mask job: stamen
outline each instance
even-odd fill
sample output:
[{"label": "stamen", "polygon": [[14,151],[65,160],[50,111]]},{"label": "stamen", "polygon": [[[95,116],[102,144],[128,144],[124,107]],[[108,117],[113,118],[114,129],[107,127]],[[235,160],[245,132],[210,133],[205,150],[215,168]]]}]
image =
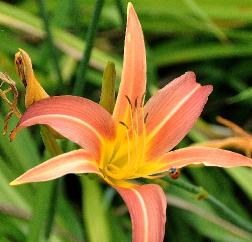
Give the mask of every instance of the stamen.
[{"label": "stamen", "polygon": [[133,115],[133,107],[130,99],[126,94],[125,96],[130,106],[130,114],[129,112],[130,118],[131,127],[133,134],[134,136],[135,134],[134,135],[134,130]]},{"label": "stamen", "polygon": [[128,132],[126,132],[128,144],[127,143],[128,153],[128,165],[130,168],[131,162],[131,151],[130,140],[128,130],[126,131]]},{"label": "stamen", "polygon": [[127,130],[129,130],[129,127],[127,126],[128,125],[123,122],[123,121],[119,121],[119,123],[125,127],[126,127]]},{"label": "stamen", "polygon": [[[144,109],[143,105],[140,105],[138,109],[137,107],[135,114],[134,112],[134,119],[136,127],[136,136],[133,142],[134,142],[134,148],[135,146],[134,153],[134,162],[131,167],[131,173],[129,177],[129,179],[136,177],[139,177],[138,171],[142,164],[144,159],[145,149],[145,139],[146,133],[144,119]],[[141,102],[142,104],[143,102],[143,96]],[[137,100],[137,98],[135,102],[136,104]],[[140,150],[139,148],[140,146]]]},{"label": "stamen", "polygon": [[127,165],[129,169],[131,166],[131,147],[130,143],[129,130],[128,126],[123,122],[121,121],[118,122],[126,128],[127,144],[128,153],[127,151],[128,155],[128,158]]},{"label": "stamen", "polygon": [[[143,166],[144,155],[145,151],[145,134],[144,111],[143,104],[144,94],[141,99],[141,104],[138,96],[132,103],[129,97],[125,95],[125,99],[126,98],[129,105],[127,115],[127,119],[118,122],[125,128],[125,133],[121,133],[127,141],[126,140],[118,146],[117,150],[114,146],[114,151],[110,157],[108,162],[106,162],[106,166],[104,169],[108,175],[114,178],[121,179],[131,179],[135,177],[140,177],[142,173],[140,168]],[[119,157],[115,154],[121,149],[125,149],[123,153]],[[123,156],[124,152],[127,152],[123,158],[120,157]]]},{"label": "stamen", "polygon": [[144,105],[144,103],[146,92],[144,92],[141,98],[140,106],[143,107]]},{"label": "stamen", "polygon": [[[138,110],[136,110],[135,115],[135,122],[136,128],[135,126],[137,138],[139,137],[139,114]],[[137,99],[136,100],[137,102]]]},{"label": "stamen", "polygon": [[146,114],[144,118],[144,123],[145,125],[149,114],[149,113],[146,113]]},{"label": "stamen", "polygon": [[132,107],[132,104],[130,98],[126,95],[125,96],[132,110],[133,105]]},{"label": "stamen", "polygon": [[135,101],[134,105],[135,103],[135,111],[137,109],[138,103],[138,99],[137,101],[138,97],[136,97]]},{"label": "stamen", "polygon": [[112,169],[118,171],[120,170],[120,168],[113,164],[108,164],[107,168],[108,170]]}]

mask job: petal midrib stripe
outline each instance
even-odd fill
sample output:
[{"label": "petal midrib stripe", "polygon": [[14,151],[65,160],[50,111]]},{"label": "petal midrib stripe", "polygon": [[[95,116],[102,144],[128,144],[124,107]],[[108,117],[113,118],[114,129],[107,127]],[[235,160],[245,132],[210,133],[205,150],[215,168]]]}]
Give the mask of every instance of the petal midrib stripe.
[{"label": "petal midrib stripe", "polygon": [[29,122],[35,119],[42,118],[51,117],[56,118],[60,118],[62,121],[62,119],[71,120],[80,124],[86,127],[94,133],[102,144],[103,142],[103,138],[97,131],[97,130],[87,123],[83,121],[80,119],[61,114],[48,114],[44,115],[40,115],[32,118],[30,118],[22,123],[25,124],[27,122]]},{"label": "petal midrib stripe", "polygon": [[201,86],[200,84],[196,84],[198,85],[182,99],[181,100],[161,122],[154,128],[148,136],[147,134],[147,142],[149,142],[157,133],[169,120],[171,118],[172,118],[175,113],[188,101],[191,97]]},{"label": "petal midrib stripe", "polygon": [[145,203],[142,196],[141,195],[137,190],[133,189],[131,190],[135,193],[137,198],[138,198],[140,206],[142,207],[142,210],[144,219],[143,223],[144,221],[144,238],[143,242],[148,242],[148,217],[146,208]]}]

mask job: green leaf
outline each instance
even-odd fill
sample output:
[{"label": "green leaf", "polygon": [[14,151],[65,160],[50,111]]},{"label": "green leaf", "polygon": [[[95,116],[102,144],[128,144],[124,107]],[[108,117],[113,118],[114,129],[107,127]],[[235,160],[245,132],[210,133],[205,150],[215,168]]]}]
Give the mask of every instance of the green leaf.
[{"label": "green leaf", "polygon": [[226,169],[225,170],[235,181],[240,187],[247,195],[252,201],[252,185],[251,187],[252,181],[252,173],[251,169],[243,167],[238,167],[234,168]]},{"label": "green leaf", "polygon": [[228,104],[232,104],[244,101],[250,101],[251,104],[252,102],[252,88],[250,88],[252,87],[248,88],[242,91],[238,94],[232,97],[226,99],[226,101]]},{"label": "green leaf", "polygon": [[91,179],[85,176],[82,176],[81,179],[83,191],[82,197],[83,207],[83,212],[84,224],[85,224],[88,237],[88,241],[92,242],[96,242],[100,241],[105,242],[111,242],[111,235],[108,224],[109,224],[108,219],[108,215],[103,202],[103,196],[102,191],[100,185],[97,180]]},{"label": "green leaf", "polygon": [[[31,14],[12,5],[0,1],[0,24],[19,30],[29,35],[39,38],[44,38],[45,34],[41,20]],[[71,34],[56,27],[52,26],[52,31],[53,39],[56,46],[58,48],[67,54],[73,57],[78,60],[80,60],[82,56],[83,50],[86,45],[83,41]],[[90,64],[96,68],[101,70],[106,63],[108,58],[109,58],[116,64],[118,72],[121,73],[121,63],[118,58],[113,55],[104,52],[96,48],[93,48]]]},{"label": "green leaf", "polygon": [[44,241],[46,230],[47,222],[49,215],[50,204],[52,201],[51,197],[53,196],[55,181],[51,181],[49,182],[38,184],[37,183],[35,187],[36,191],[36,201],[33,205],[32,214],[32,218],[29,225],[29,233],[27,237],[27,242],[32,242],[36,241],[37,242]]}]

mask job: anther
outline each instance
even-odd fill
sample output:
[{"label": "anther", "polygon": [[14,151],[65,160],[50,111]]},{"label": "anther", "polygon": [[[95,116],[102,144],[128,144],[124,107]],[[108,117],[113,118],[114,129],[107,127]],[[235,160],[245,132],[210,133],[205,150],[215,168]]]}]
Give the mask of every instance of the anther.
[{"label": "anther", "polygon": [[144,118],[144,122],[146,125],[146,123],[149,113],[146,113],[145,117]]},{"label": "anther", "polygon": [[126,94],[125,96],[132,110],[132,104],[130,99]]},{"label": "anther", "polygon": [[144,105],[144,101],[146,93],[147,92],[144,92],[141,98],[140,106],[143,107]]},{"label": "anther", "polygon": [[129,129],[130,128],[126,125],[128,124],[126,124],[122,121],[119,121],[120,124],[127,128],[128,131]]},{"label": "anther", "polygon": [[137,109],[138,103],[138,99],[137,101],[138,97],[136,97],[134,104],[135,109]]}]

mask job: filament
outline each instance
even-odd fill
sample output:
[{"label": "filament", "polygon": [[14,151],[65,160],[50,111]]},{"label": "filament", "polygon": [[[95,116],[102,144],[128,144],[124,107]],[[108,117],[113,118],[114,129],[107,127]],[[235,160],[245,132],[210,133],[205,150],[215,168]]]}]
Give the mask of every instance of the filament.
[{"label": "filament", "polygon": [[139,177],[148,177],[149,172],[144,163],[144,159],[146,139],[146,127],[145,125],[148,114],[148,112],[145,116],[144,109],[144,100],[145,94],[139,99],[138,97],[132,102],[128,96],[125,97],[129,106],[128,107],[124,119],[118,122],[118,136],[110,156],[109,156],[104,168],[105,175],[113,179],[133,179]]}]

